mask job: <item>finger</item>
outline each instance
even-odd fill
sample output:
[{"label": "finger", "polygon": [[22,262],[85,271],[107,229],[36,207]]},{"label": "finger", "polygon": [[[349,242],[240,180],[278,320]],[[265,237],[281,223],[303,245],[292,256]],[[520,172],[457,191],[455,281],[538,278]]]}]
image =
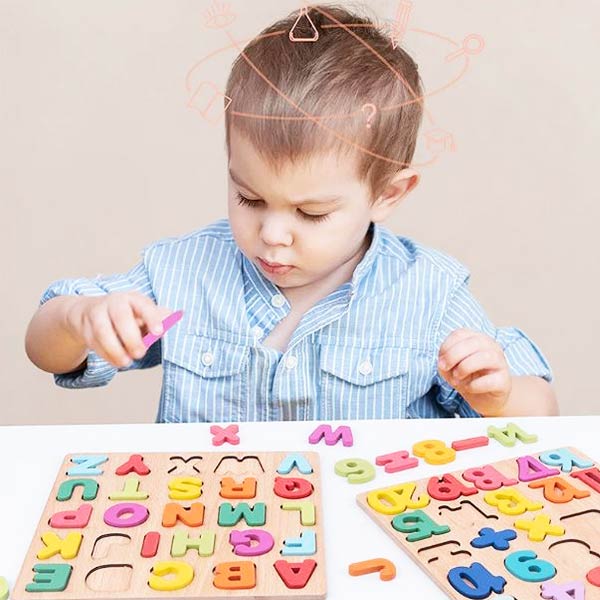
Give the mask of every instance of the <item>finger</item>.
[{"label": "finger", "polygon": [[115,366],[120,367],[127,367],[132,360],[125,350],[114,329],[112,321],[106,308],[95,309],[90,317],[91,321],[92,334],[96,344],[100,351],[109,362]]},{"label": "finger", "polygon": [[500,358],[496,353],[486,350],[480,350],[470,355],[458,363],[451,371],[451,376],[454,381],[461,382],[473,374],[483,370],[491,371],[500,369],[504,366]]},{"label": "finger", "polygon": [[479,333],[467,328],[461,328],[453,331],[449,334],[440,347],[439,352],[440,354],[445,352],[461,340],[466,339]]},{"label": "finger", "polygon": [[131,297],[130,303],[134,314],[140,319],[146,327],[148,332],[150,332],[156,335],[161,335],[163,332],[162,320],[170,313],[163,315],[166,310],[159,307],[148,297],[141,295],[136,295]]},{"label": "finger", "polygon": [[90,321],[87,317],[83,317],[81,327],[82,336],[87,349],[94,349],[95,343],[93,335]]},{"label": "finger", "polygon": [[441,370],[449,371],[456,367],[458,363],[465,359],[469,356],[479,351],[484,347],[485,343],[480,334],[474,334],[469,337],[463,338],[453,345],[439,356],[438,363]]},{"label": "finger", "polygon": [[82,328],[84,340],[88,351],[92,351],[98,355],[101,358],[109,362],[111,362],[110,358],[98,342],[95,337],[92,324],[92,321],[89,316],[84,316],[83,321]]},{"label": "finger", "polygon": [[471,394],[481,394],[504,391],[506,388],[506,375],[501,371],[492,371],[473,378],[465,387],[466,391]]},{"label": "finger", "polygon": [[133,311],[129,303],[120,301],[109,306],[109,315],[113,324],[114,329],[117,335],[129,356],[135,359],[140,359],[144,356],[146,349],[142,341],[141,333],[134,316]]}]

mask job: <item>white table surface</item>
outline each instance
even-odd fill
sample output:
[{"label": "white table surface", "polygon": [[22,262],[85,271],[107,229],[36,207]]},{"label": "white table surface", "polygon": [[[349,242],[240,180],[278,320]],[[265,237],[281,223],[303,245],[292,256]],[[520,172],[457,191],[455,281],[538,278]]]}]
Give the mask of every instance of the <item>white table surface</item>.
[{"label": "white table surface", "polygon": [[[564,446],[574,446],[593,459],[600,458],[600,416],[579,417],[538,417],[503,419],[390,420],[330,422],[333,428],[341,424],[351,425],[354,438],[354,447],[344,447],[341,441],[335,446],[309,444],[308,438],[319,422],[239,423],[240,445],[213,446],[208,424],[148,424],[37,426],[0,426],[0,515],[0,574],[7,579],[10,589],[14,586],[23,560],[64,456],[70,453],[126,452],[277,451],[313,450],[319,452],[321,461],[328,600],[364,599],[370,593],[381,599],[402,598],[408,589],[418,592],[414,597],[436,600],[448,597],[428,577],[355,502],[356,495],[363,491],[514,457]],[[376,467],[376,479],[364,484],[351,484],[334,473],[334,463],[343,458],[363,458],[375,463],[376,456],[400,450],[411,450],[413,443],[427,439],[441,439],[449,445],[454,440],[486,434],[489,424],[503,426],[510,421],[539,436],[536,443],[524,444],[519,441],[510,449],[493,440],[485,447],[458,452],[455,462],[439,466],[429,465],[421,460],[418,467],[390,475],[381,467]],[[353,578],[348,573],[349,563],[383,556],[396,564],[397,576],[393,581],[380,581],[377,573]]]}]

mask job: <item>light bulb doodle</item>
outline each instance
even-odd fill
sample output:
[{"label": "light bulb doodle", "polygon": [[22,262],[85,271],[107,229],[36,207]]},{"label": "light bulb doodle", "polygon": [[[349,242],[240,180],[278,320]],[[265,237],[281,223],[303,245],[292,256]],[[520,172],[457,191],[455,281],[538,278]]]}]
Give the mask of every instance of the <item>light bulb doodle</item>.
[{"label": "light bulb doodle", "polygon": [[368,109],[366,112],[368,112],[369,113],[367,117],[366,126],[367,128],[371,128],[371,122],[375,115],[377,111],[375,104],[371,103],[367,103],[363,105],[361,109],[364,114],[366,109]]},{"label": "light bulb doodle", "polygon": [[[313,22],[310,18],[307,7],[305,5],[301,10],[299,15],[294,24],[290,30],[288,35],[289,39],[293,42],[312,42],[317,41],[319,37],[319,33]],[[303,37],[295,35],[295,31],[298,26],[299,22],[304,15],[309,23],[313,32],[313,34],[309,37]]]},{"label": "light bulb doodle", "polygon": [[446,62],[449,62],[462,55],[474,55],[478,54],[483,50],[485,43],[481,35],[477,34],[469,34],[464,39],[460,49],[446,56]]}]

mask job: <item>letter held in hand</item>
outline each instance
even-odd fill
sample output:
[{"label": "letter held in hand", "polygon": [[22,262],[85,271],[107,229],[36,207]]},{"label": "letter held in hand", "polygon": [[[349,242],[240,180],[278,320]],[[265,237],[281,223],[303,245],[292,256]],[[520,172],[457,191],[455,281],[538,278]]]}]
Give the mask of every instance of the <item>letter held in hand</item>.
[{"label": "letter held in hand", "polygon": [[163,329],[163,333],[159,335],[151,333],[146,334],[142,339],[143,342],[146,348],[147,349],[159,339],[174,325],[182,318],[183,314],[183,310],[179,310],[172,313],[168,316],[162,321]]}]

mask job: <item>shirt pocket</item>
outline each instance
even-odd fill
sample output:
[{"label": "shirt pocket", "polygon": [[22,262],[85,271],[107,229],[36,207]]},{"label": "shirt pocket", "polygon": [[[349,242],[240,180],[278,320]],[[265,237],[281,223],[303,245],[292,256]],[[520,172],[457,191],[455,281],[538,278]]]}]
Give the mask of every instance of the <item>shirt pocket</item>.
[{"label": "shirt pocket", "polygon": [[163,358],[164,395],[163,420],[167,422],[221,422],[241,420],[242,413],[240,406],[247,396],[249,354],[250,350],[249,346],[191,333],[183,333],[169,346],[165,347]]},{"label": "shirt pocket", "polygon": [[407,375],[410,363],[410,350],[402,347],[360,348],[337,345],[322,345],[320,357],[320,395],[321,417],[327,419],[378,419],[402,417],[407,397]]}]

